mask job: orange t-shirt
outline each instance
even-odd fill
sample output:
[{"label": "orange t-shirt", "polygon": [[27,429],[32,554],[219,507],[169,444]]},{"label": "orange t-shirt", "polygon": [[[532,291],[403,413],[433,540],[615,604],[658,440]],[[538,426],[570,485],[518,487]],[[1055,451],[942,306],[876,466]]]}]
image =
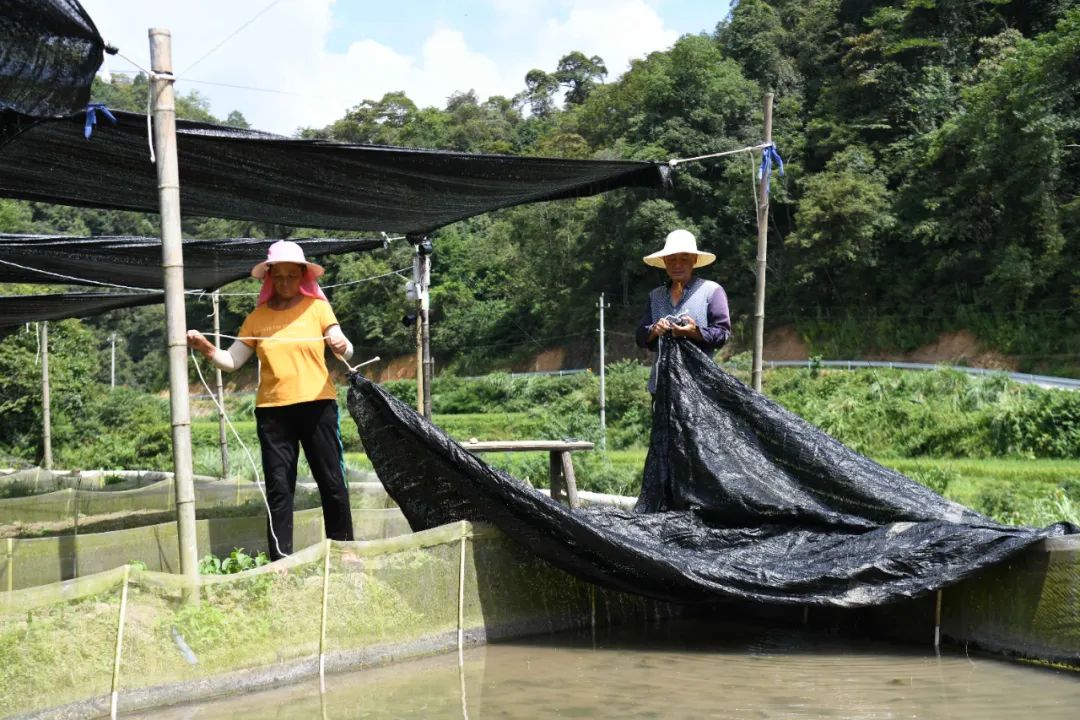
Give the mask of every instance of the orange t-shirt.
[{"label": "orange t-shirt", "polygon": [[[259,306],[248,315],[239,332],[242,342],[255,349],[260,365],[260,379],[255,406],[264,407],[279,406],[325,399],[336,399],[336,391],[330,379],[325,361],[323,337],[331,326],[339,324],[329,302],[305,296],[297,305],[286,310],[273,310],[265,304]],[[242,338],[271,338],[254,340]]]}]

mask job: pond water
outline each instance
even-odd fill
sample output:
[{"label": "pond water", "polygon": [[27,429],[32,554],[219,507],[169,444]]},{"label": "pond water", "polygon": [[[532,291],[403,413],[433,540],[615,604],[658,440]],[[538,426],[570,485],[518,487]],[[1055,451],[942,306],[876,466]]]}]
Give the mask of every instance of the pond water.
[{"label": "pond water", "polygon": [[340,719],[365,718],[586,718],[627,720],[641,718],[857,718],[869,720],[932,718],[955,720],[1006,718],[1075,718],[1080,716],[1080,674],[968,655],[956,651],[881,644],[796,629],[765,628],[700,621],[678,621],[645,627],[598,630],[596,640],[588,632],[544,636],[465,650],[462,674],[456,653],[386,667],[326,676],[326,693],[320,697],[318,680],[206,703],[155,710],[123,717],[186,720],[210,718]]}]

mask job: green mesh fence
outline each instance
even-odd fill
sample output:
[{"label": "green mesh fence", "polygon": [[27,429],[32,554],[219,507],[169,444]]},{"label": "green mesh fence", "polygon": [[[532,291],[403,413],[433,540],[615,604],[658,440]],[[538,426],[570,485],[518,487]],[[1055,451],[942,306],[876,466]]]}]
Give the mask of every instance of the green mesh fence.
[{"label": "green mesh fence", "polygon": [[[9,717],[35,713],[67,717],[94,717],[109,713],[114,686],[119,709],[128,710],[256,688],[316,675],[321,671],[376,664],[443,651],[489,638],[671,615],[671,609],[651,601],[599,591],[529,557],[520,547],[489,527],[458,523],[423,532],[380,540],[342,543],[324,540],[279,562],[236,575],[201,577],[194,586],[181,576],[127,567],[61,583],[0,594],[0,712]],[[123,628],[117,657],[117,634]]]},{"label": "green mesh fence", "polygon": [[[107,570],[126,564],[141,563],[148,570],[179,573],[179,565],[176,522],[159,524],[110,532],[38,538],[0,538],[0,590],[14,590],[66,580]],[[242,548],[252,554],[267,550],[265,513],[259,516],[216,518],[196,521],[196,537],[199,558],[208,553],[220,556],[228,555],[234,548]],[[354,537],[365,540],[386,538],[409,533],[410,529],[403,515],[396,508],[378,509],[356,508],[353,512]],[[324,537],[321,508],[296,511],[294,515],[294,546],[301,547],[316,544]]]},{"label": "green mesh fence", "polygon": [[[42,480],[8,480],[8,484],[21,483],[23,487],[50,489],[46,492],[33,492],[17,497],[0,497],[0,525],[72,520],[78,517],[149,510],[168,511],[175,509],[175,491],[171,475],[163,473],[120,473],[105,471],[87,473],[86,485],[82,481],[83,475],[50,477]],[[251,482],[198,477],[194,483],[196,510],[263,504],[263,497],[258,485]],[[378,482],[357,481],[357,478],[368,478],[367,474],[349,472],[350,499],[353,507],[390,507],[394,505]],[[317,504],[317,491],[309,479],[301,478],[297,490],[298,502],[308,501]],[[104,486],[105,480],[116,475],[124,478],[120,484]]]}]

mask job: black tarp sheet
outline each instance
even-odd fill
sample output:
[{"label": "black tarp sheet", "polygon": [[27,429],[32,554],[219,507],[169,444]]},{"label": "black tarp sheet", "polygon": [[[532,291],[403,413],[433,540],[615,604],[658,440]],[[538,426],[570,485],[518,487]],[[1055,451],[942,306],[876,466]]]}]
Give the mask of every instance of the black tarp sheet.
[{"label": "black tarp sheet", "polygon": [[1067,523],[1038,529],[1002,525],[939,496],[911,480],[861,456],[720,370],[704,353],[687,341],[663,339],[654,424],[641,494],[635,512],[597,506],[571,510],[477,458],[401,402],[358,375],[352,375],[348,406],[377,475],[416,531],[462,519],[489,522],[548,562],[583,579],[620,590],[679,603],[739,599],[775,603],[859,607],[897,601],[945,587],[1046,537],[1077,532]]},{"label": "black tarp sheet", "polygon": [[[152,237],[112,236],[84,237],[0,234],[0,282],[51,284],[108,284],[159,290],[163,288],[162,253],[161,239]],[[249,275],[252,266],[264,260],[273,239],[231,238],[206,240],[183,240],[184,283],[188,289],[212,290]],[[368,251],[385,247],[386,241],[376,238],[338,239],[331,238],[293,239],[303,248],[306,256],[313,260],[334,254]]]},{"label": "black tarp sheet", "polygon": [[[661,187],[668,166],[643,162],[558,159],[474,154],[289,139],[273,135],[188,121],[176,122],[182,212],[189,215],[240,219],[302,227],[420,234],[491,210],[544,200],[581,197],[625,186]],[[116,112],[117,125],[101,120],[90,141],[84,139],[82,118],[39,123],[0,148],[0,196],[72,205],[153,212],[159,211],[155,167],[149,162],[146,116]]]},{"label": "black tarp sheet", "polygon": [[62,117],[85,110],[89,100],[92,81],[102,61],[105,44],[91,19],[76,0],[0,0],[0,108],[31,117]]}]

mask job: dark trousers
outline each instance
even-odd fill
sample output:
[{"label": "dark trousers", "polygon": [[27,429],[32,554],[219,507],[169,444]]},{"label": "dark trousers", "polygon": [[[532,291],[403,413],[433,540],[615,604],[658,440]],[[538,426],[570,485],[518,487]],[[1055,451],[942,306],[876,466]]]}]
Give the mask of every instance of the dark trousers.
[{"label": "dark trousers", "polygon": [[257,407],[255,412],[269,507],[268,526],[269,556],[275,560],[293,552],[293,515],[299,445],[303,447],[304,453],[319,489],[327,538],[338,540],[353,540],[352,518],[347,488],[345,484],[343,452],[339,428],[338,406],[335,400],[320,400],[277,407]]}]

